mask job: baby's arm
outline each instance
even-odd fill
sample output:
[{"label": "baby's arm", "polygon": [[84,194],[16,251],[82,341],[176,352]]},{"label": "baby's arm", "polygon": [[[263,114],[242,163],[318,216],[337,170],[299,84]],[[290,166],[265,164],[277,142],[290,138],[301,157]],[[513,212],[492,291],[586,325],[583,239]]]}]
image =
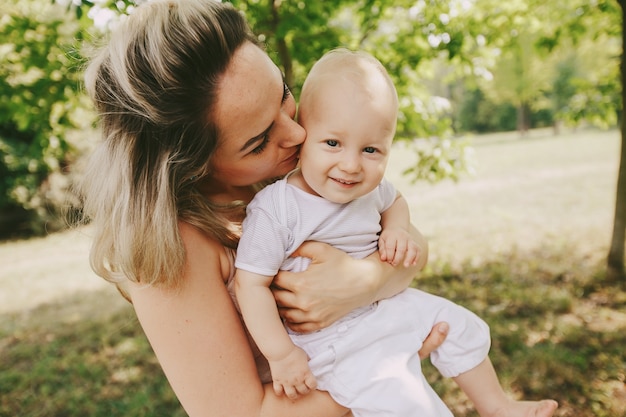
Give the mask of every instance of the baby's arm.
[{"label": "baby's arm", "polygon": [[395,266],[404,261],[404,267],[416,265],[419,253],[419,248],[417,244],[413,239],[409,231],[410,223],[410,214],[408,204],[402,195],[399,192],[396,199],[390,207],[381,214],[381,225],[382,229],[378,243],[381,260],[389,263]]},{"label": "baby's arm", "polygon": [[278,396],[283,392],[291,399],[295,399],[301,394],[305,394],[316,387],[316,381],[308,366],[308,358],[305,352],[293,344],[287,333],[279,316],[277,307],[273,296],[269,288],[273,278],[238,269],[235,275],[235,293],[246,325],[260,350],[268,360],[272,374],[274,390]]}]

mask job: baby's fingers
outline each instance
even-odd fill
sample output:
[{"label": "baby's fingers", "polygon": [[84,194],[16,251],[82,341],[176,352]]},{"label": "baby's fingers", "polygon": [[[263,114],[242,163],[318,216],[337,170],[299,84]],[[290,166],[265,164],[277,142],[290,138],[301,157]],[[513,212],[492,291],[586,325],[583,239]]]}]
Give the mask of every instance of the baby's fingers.
[{"label": "baby's fingers", "polygon": [[295,386],[296,390],[299,395],[304,395],[317,388],[317,383],[315,377],[311,374],[307,376],[303,382]]},{"label": "baby's fingers", "polygon": [[387,249],[386,244],[386,240],[383,238],[379,238],[379,254],[381,261],[386,262],[389,258]]},{"label": "baby's fingers", "polygon": [[404,260],[404,266],[407,267],[411,266],[416,264],[419,257],[419,247],[414,243],[407,245],[407,249],[406,254]]},{"label": "baby's fingers", "polygon": [[381,261],[387,262],[395,266],[402,260],[403,253],[399,259],[397,254],[400,243],[397,239],[389,238],[384,240],[379,238],[379,250]]},{"label": "baby's fingers", "polygon": [[407,246],[406,242],[401,241],[397,241],[395,245],[395,249],[393,253],[393,257],[391,258],[390,263],[395,266],[401,263],[405,257],[407,250]]},{"label": "baby's fingers", "polygon": [[281,387],[281,391],[285,393],[285,394],[288,398],[293,400],[297,399],[298,395],[298,393],[294,385],[284,384]]},{"label": "baby's fingers", "polygon": [[282,384],[279,383],[275,381],[273,383],[273,389],[275,393],[277,396],[281,396],[284,392]]},{"label": "baby's fingers", "polygon": [[313,390],[317,388],[317,382],[315,377],[310,373],[305,379],[305,383],[307,387],[311,390]]}]

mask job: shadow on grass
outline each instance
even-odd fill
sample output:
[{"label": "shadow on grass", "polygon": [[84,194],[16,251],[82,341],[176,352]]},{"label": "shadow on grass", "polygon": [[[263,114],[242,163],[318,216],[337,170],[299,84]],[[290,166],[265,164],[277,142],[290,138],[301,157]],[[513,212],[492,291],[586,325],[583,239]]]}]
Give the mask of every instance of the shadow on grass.
[{"label": "shadow on grass", "polygon": [[[460,271],[431,267],[418,282],[420,288],[449,298],[475,311],[491,325],[493,344],[490,356],[498,372],[503,385],[514,397],[528,399],[554,398],[561,404],[556,416],[597,417],[614,417],[626,415],[625,358],[626,334],[626,293],[622,287],[604,283],[599,268],[577,268],[566,255],[547,256],[541,254],[528,257],[510,255],[484,265],[463,267]],[[96,292],[75,295],[57,303],[43,306],[31,312],[0,316],[0,416],[58,417],[163,416],[186,416],[166,381],[129,305],[120,304],[112,310],[102,307],[113,302],[111,293]],[[426,360],[424,372],[457,417],[477,416],[471,406],[451,380],[441,378]]]},{"label": "shadow on grass", "polygon": [[[561,404],[555,415],[565,417],[611,417],[626,416],[626,292],[623,285],[605,282],[599,265],[591,269],[571,264],[567,255],[547,256],[543,253],[520,257],[514,254],[478,267],[464,267],[462,273],[441,268],[437,271],[431,270],[419,283],[420,288],[449,298],[474,311],[490,324],[492,336],[492,347],[490,355],[503,386],[514,398],[532,400],[554,398]],[[455,416],[478,416],[464,396],[451,381],[442,379],[430,364],[425,364],[425,372],[436,390],[451,408]]]},{"label": "shadow on grass", "polygon": [[110,292],[99,291],[91,293],[75,295],[61,302],[45,305],[27,313],[13,314],[0,317],[3,328],[0,337],[0,416],[57,417],[165,416],[169,417],[186,416],[170,388],[135,317],[131,307],[112,300],[114,308],[102,308],[103,301],[112,297]]}]

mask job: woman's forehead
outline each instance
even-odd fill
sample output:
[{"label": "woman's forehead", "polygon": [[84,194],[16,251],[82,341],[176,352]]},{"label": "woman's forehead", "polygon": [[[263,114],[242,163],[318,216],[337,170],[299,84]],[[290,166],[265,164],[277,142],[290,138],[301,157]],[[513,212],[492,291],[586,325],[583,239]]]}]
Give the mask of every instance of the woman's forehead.
[{"label": "woman's forehead", "polygon": [[281,72],[264,51],[251,43],[245,43],[235,53],[232,60],[222,78],[217,92],[218,96],[214,109],[215,120],[222,138],[230,142],[234,139],[244,142],[258,135],[267,129],[274,119],[276,112],[280,111],[283,89],[283,84]]}]

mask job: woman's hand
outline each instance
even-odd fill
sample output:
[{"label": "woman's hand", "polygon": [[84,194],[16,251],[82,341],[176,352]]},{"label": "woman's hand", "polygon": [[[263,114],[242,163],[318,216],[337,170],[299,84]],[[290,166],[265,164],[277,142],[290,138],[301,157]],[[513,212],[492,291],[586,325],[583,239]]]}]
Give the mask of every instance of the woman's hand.
[{"label": "woman's hand", "polygon": [[[308,269],[298,273],[281,271],[274,281],[272,291],[279,307],[279,312],[291,329],[298,332],[308,332],[318,330],[328,326],[352,310],[377,300],[381,287],[376,285],[376,280],[367,279],[372,275],[371,264],[360,260],[355,260],[343,252],[329,245],[317,242],[306,242],[292,256],[304,256],[312,259]],[[449,328],[448,323],[442,322],[435,325],[420,349],[419,356],[423,359],[429,356],[431,352],[441,345],[447,336]]]},{"label": "woman's hand", "polygon": [[[428,257],[428,244],[419,231],[412,226],[411,234],[418,243],[419,249],[419,258],[416,266],[410,268],[392,267],[380,260],[377,252],[362,260],[355,260],[345,253],[326,244],[315,242],[306,242],[291,256],[304,256],[312,260],[307,270],[297,273],[281,271],[274,280],[272,290],[279,308],[280,314],[291,329],[298,332],[311,332],[328,326],[352,310],[369,304],[375,301],[392,296],[405,289],[416,275],[424,266]],[[447,336],[449,328],[448,323],[436,323],[419,352],[420,358],[428,357],[431,352],[441,345]]]},{"label": "woman's hand", "polygon": [[306,271],[295,273],[281,270],[274,280],[272,290],[281,315],[292,330],[299,332],[315,331],[328,326],[355,308],[367,305],[375,301],[374,275],[379,271],[372,270],[371,263],[354,259],[344,252],[324,243],[314,242],[305,242],[292,256],[302,256],[312,259]]},{"label": "woman's hand", "polygon": [[418,248],[418,259],[415,265],[408,267],[401,265],[394,267],[380,260],[378,252],[373,253],[364,259],[354,259],[342,251],[325,244],[317,242],[306,242],[291,256],[303,256],[312,260],[307,270],[296,273],[281,271],[274,280],[272,289],[281,315],[292,330],[299,332],[311,332],[328,326],[352,310],[368,305],[376,301],[391,297],[406,289],[426,263],[428,256],[428,243],[416,228],[411,226],[410,233]]},{"label": "woman's hand", "polygon": [[449,325],[445,322],[435,324],[425,341],[423,343],[422,347],[418,352],[420,359],[424,359],[430,355],[430,353],[440,346],[445,340],[448,334],[449,329]]},{"label": "woman's hand", "polygon": [[310,332],[327,327],[354,309],[393,296],[406,289],[426,263],[428,259],[428,242],[416,228],[411,226],[410,230],[411,236],[418,246],[418,258],[416,264],[409,267],[401,265],[394,267],[387,263],[381,261],[377,250],[365,259],[354,259],[342,251],[324,243],[314,242],[305,242],[291,256],[302,256],[312,260],[306,271],[296,273],[284,271],[279,272],[274,280],[272,289],[280,314],[291,329],[297,332]]}]

